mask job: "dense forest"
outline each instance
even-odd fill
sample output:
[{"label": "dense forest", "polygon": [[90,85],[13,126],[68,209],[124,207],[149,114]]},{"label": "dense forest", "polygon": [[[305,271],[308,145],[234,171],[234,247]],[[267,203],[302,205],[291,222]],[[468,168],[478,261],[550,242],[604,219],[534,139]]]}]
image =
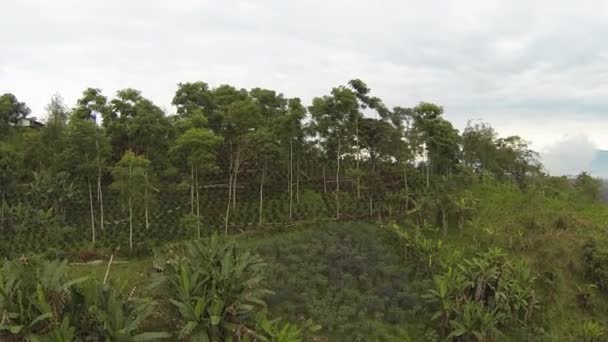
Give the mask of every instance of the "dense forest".
[{"label": "dense forest", "polygon": [[442,341],[524,341],[605,341],[608,286],[608,239],[604,238],[608,212],[601,200],[601,182],[584,172],[574,178],[549,176],[523,137],[501,137],[487,122],[470,122],[461,133],[443,117],[443,107],[426,101],[413,106],[388,107],[362,80],[355,79],[313,99],[310,105],[267,88],[241,89],[228,85],[212,87],[203,82],[180,83],[172,102],[176,112],[167,113],[134,89],[120,90],[110,99],[99,89],[87,88],[72,109],[58,95],[51,98],[43,125],[30,117],[30,109],[13,94],[0,95],[0,256],[4,258],[0,274],[0,341],[141,341],[154,339],[196,341]]}]

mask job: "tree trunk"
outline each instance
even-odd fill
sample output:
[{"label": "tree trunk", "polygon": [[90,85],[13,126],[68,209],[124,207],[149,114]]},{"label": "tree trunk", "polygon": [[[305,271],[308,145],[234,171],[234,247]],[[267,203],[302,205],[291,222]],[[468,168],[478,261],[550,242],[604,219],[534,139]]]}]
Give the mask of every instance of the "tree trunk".
[{"label": "tree trunk", "polygon": [[300,202],[300,189],[299,191],[300,169],[299,158],[297,158],[296,161],[296,204],[299,204]]},{"label": "tree trunk", "polygon": [[289,219],[292,220],[293,216],[293,142],[294,141],[290,140],[290,163],[289,184]]},{"label": "tree trunk", "polygon": [[91,185],[90,178],[87,177],[87,179],[89,194],[90,209],[91,223],[92,243],[95,244],[96,240],[96,236],[95,221],[93,203],[92,187]]},{"label": "tree trunk", "polygon": [[237,209],[236,208],[237,182],[238,174],[240,166],[241,159],[240,156],[241,152],[240,147],[237,146],[237,150],[236,155],[234,166],[234,172],[233,181],[234,183],[232,189],[233,193],[232,194],[232,203],[233,209]]},{"label": "tree trunk", "polygon": [[324,193],[327,193],[327,189],[326,172],[325,173],[326,169],[325,165],[324,164],[322,170],[323,175],[323,179]]},{"label": "tree trunk", "polygon": [[195,171],[195,188],[196,186],[195,192],[196,198],[195,196],[196,204],[196,208],[197,228],[197,235],[198,239],[201,239],[201,228],[200,207],[200,191],[199,180],[198,167]]},{"label": "tree trunk", "polygon": [[144,173],[144,204],[145,218],[145,222],[146,230],[149,230],[149,209],[148,186],[148,182],[147,173],[148,172]]},{"label": "tree trunk", "polygon": [[262,171],[260,186],[259,191],[259,215],[258,224],[261,225],[263,224],[263,193],[265,177],[267,165],[267,161],[265,159]]},{"label": "tree trunk", "polygon": [[195,181],[194,172],[194,165],[192,165],[191,168],[191,177],[190,196],[191,212],[193,215],[195,211],[194,202],[194,190],[195,184],[194,186]]},{"label": "tree trunk", "polygon": [[130,194],[128,199],[129,221],[129,247],[131,251],[133,247],[133,218],[132,199]]},{"label": "tree trunk", "polygon": [[447,233],[448,225],[446,208],[442,207],[441,210],[442,218],[443,236],[445,238],[447,237]]},{"label": "tree trunk", "polygon": [[100,227],[102,231],[103,231],[105,227],[104,224],[104,207],[103,198],[102,181],[101,183],[102,175],[102,170],[101,159],[99,149],[99,144],[96,140],[96,146],[98,157],[98,173],[97,186],[98,196],[100,215]]},{"label": "tree trunk", "polygon": [[226,211],[225,220],[225,234],[227,237],[228,233],[228,227],[230,210],[232,198],[232,194],[233,176],[233,170],[230,170],[229,175],[229,176],[228,199]]},{"label": "tree trunk", "polygon": [[405,200],[405,210],[406,214],[409,206],[409,189],[407,171],[407,162],[404,162],[404,180]]},{"label": "tree trunk", "polygon": [[341,143],[339,137],[338,139],[337,158],[336,179],[336,219],[339,220],[340,216],[340,210],[339,193],[340,189],[339,187],[340,183],[339,179],[340,167],[340,159]]},{"label": "tree trunk", "polygon": [[[131,189],[129,189],[128,200],[129,220],[129,247],[131,251],[133,247],[133,217],[132,198]],[[133,165],[129,164],[129,181],[131,180],[132,174],[132,166]]]},{"label": "tree trunk", "polygon": [[355,121],[357,150],[356,161],[357,181],[357,199],[361,199],[361,184],[360,180],[361,178],[359,173],[360,161],[360,147],[358,131],[358,119]]},{"label": "tree trunk", "polygon": [[428,157],[428,153],[427,151],[427,155],[426,172],[426,187],[428,188],[430,185],[430,161]]},{"label": "tree trunk", "polygon": [[370,194],[369,199],[369,217],[371,218],[373,215],[373,195]]}]

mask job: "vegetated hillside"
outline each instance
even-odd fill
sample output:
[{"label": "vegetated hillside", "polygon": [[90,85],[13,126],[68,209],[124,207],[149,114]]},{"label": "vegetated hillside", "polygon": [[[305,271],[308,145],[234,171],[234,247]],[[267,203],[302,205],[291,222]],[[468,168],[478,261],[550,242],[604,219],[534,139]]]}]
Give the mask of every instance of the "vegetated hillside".
[{"label": "vegetated hillside", "polygon": [[[413,215],[397,222],[371,223],[321,223],[279,228],[240,236],[237,241],[240,247],[256,251],[266,261],[265,286],[274,292],[265,297],[271,317],[280,317],[297,325],[309,319],[322,326],[321,330],[306,334],[308,340],[345,341],[432,341],[451,336],[455,339],[477,341],[567,341],[598,340],[604,336],[607,315],[608,253],[605,222],[608,217],[608,210],[604,204],[589,199],[566,181],[539,188],[523,191],[514,186],[489,182],[477,184],[469,189],[475,201],[474,213],[459,232],[458,224],[451,224],[446,235],[429,221],[419,226]],[[141,284],[152,273],[150,260],[144,262],[116,266],[117,277],[130,273],[129,281]],[[78,272],[85,272],[89,266],[77,266]],[[94,271],[102,276],[105,266]]]},{"label": "vegetated hillside", "polygon": [[[536,154],[520,136],[501,137],[489,124],[474,121],[461,133],[443,116],[444,108],[424,101],[413,107],[388,107],[360,80],[355,79],[313,99],[309,106],[269,89],[238,89],[227,84],[212,88],[203,82],[179,84],[173,102],[176,112],[170,116],[136,90],[124,89],[108,100],[99,89],[86,89],[74,108],[67,109],[56,96],[50,104],[47,126],[20,127],[30,110],[12,94],[0,95],[0,256],[7,259],[0,269],[0,338],[15,340],[95,341],[142,340],[158,337],[193,341],[406,340],[500,341],[606,339],[605,305],[608,286],[608,245],[604,231],[608,214],[601,202],[601,182],[584,172],[574,179],[547,176]],[[85,262],[99,257],[102,264],[113,256],[127,262],[110,266],[73,265],[72,274],[92,274],[94,279],[72,279],[59,259]],[[127,282],[124,292],[116,289],[123,280]],[[376,117],[363,115],[371,109]]]}]

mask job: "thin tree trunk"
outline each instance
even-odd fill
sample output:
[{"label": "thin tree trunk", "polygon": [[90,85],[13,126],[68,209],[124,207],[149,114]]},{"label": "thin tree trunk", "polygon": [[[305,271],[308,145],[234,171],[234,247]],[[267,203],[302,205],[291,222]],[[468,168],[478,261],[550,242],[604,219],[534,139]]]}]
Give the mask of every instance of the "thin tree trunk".
[{"label": "thin tree trunk", "polygon": [[441,207],[442,219],[443,235],[445,239],[447,236],[447,230],[448,226],[446,209]]},{"label": "thin tree trunk", "polygon": [[427,150],[427,155],[426,172],[426,187],[428,188],[430,185],[430,160],[428,156],[428,152]]},{"label": "thin tree trunk", "polygon": [[322,169],[323,175],[323,179],[324,193],[327,193],[327,189],[326,172],[325,173],[326,169],[325,165],[324,164]]},{"label": "thin tree trunk", "polygon": [[130,194],[128,199],[129,219],[129,247],[132,251],[133,245],[133,218],[132,199]]},{"label": "thin tree trunk", "polygon": [[300,169],[299,158],[297,158],[296,161],[296,204],[299,204],[300,202],[300,192],[299,187],[300,181],[299,183],[300,177]]},{"label": "thin tree trunk", "polygon": [[198,167],[195,171],[195,182],[196,188],[195,192],[196,196],[196,208],[197,228],[197,235],[198,239],[201,239],[201,228],[200,207],[200,191],[199,180]]},{"label": "thin tree trunk", "polygon": [[407,162],[405,162],[404,165],[404,180],[405,200],[405,211],[407,214],[407,212],[409,205],[409,189],[407,171]]},{"label": "thin tree trunk", "polygon": [[101,183],[102,176],[102,172],[101,159],[99,149],[99,144],[97,140],[96,142],[96,146],[98,158],[98,177],[97,182],[99,206],[100,214],[100,227],[102,231],[105,229],[104,224],[104,207],[103,198],[102,181]]},{"label": "thin tree trunk", "polygon": [[238,174],[240,166],[240,156],[241,150],[240,152],[240,147],[237,147],[236,160],[235,158],[234,169],[233,183],[234,182],[232,189],[233,192],[232,197],[232,203],[233,209],[236,209],[236,204],[237,186],[237,182]]},{"label": "thin tree trunk", "polygon": [[194,208],[194,190],[195,184],[194,186],[195,181],[194,174],[194,165],[192,165],[191,168],[191,178],[190,195],[191,213],[193,213],[193,215],[195,211]]},{"label": "thin tree trunk", "polygon": [[[131,251],[133,247],[133,216],[132,199],[132,195],[130,190],[129,189],[128,200],[129,220],[129,247]],[[131,180],[132,174],[132,166],[133,165],[129,164],[129,180]]]},{"label": "thin tree trunk", "polygon": [[148,172],[144,173],[144,202],[145,220],[146,230],[149,230],[149,208],[148,187],[148,182],[147,173]]},{"label": "thin tree trunk", "polygon": [[233,173],[232,169],[231,171],[230,169],[229,176],[228,199],[225,218],[225,234],[227,237],[228,233],[228,227],[230,210],[232,197]]},{"label": "thin tree trunk", "polygon": [[92,243],[95,244],[96,240],[96,236],[95,221],[93,203],[92,187],[91,185],[90,178],[87,177],[87,179],[89,194],[90,209],[91,223]]},{"label": "thin tree trunk", "polygon": [[371,218],[373,215],[373,195],[370,194],[369,199],[369,217]]},{"label": "thin tree trunk", "polygon": [[290,163],[289,184],[289,219],[292,220],[293,216],[293,140],[290,140]]},{"label": "thin tree trunk", "polygon": [[260,186],[259,191],[259,217],[258,224],[261,225],[263,224],[263,193],[265,177],[267,166],[267,162],[265,159],[262,171]]},{"label": "thin tree trunk", "polygon": [[356,161],[357,181],[357,199],[361,199],[361,178],[359,173],[360,161],[360,145],[358,131],[358,118],[355,122],[356,127],[356,132],[357,152]]},{"label": "thin tree trunk", "polygon": [[338,139],[337,158],[336,179],[336,219],[340,219],[340,212],[339,191],[340,191],[339,186],[340,182],[339,181],[340,165],[340,161],[341,143],[339,137]]}]

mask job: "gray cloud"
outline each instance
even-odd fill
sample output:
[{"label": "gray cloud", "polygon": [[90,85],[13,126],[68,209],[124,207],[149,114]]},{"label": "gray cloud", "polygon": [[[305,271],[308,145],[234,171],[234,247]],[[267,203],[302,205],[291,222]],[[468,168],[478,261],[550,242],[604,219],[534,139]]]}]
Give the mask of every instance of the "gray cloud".
[{"label": "gray cloud", "polygon": [[301,96],[307,101],[354,77],[361,78],[390,105],[413,105],[421,100],[438,102],[446,108],[446,116],[462,129],[469,118],[484,118],[504,134],[520,134],[532,142],[534,147],[543,151],[574,128],[605,149],[608,144],[602,130],[608,128],[608,121],[603,115],[608,109],[608,47],[603,41],[608,34],[605,18],[608,13],[608,2],[597,0],[586,1],[584,5],[566,0],[514,1],[480,0],[463,2],[454,0],[408,1],[288,1],[268,0],[246,1],[178,1],[144,0],[91,2],[72,0],[23,0],[4,3],[0,29],[4,34],[0,36],[0,92],[13,92],[39,115],[53,93],[60,92],[71,105],[86,86],[101,87],[109,97],[120,88],[135,87],[171,113],[170,100],[178,82],[202,80],[214,85],[229,83],[242,87],[262,86],[279,90],[290,96]]},{"label": "gray cloud", "polygon": [[549,146],[543,155],[543,163],[550,174],[559,175],[576,175],[583,171],[591,172],[592,165],[597,153],[597,148],[593,142],[587,137],[583,135],[575,135],[573,136],[566,136]]}]

